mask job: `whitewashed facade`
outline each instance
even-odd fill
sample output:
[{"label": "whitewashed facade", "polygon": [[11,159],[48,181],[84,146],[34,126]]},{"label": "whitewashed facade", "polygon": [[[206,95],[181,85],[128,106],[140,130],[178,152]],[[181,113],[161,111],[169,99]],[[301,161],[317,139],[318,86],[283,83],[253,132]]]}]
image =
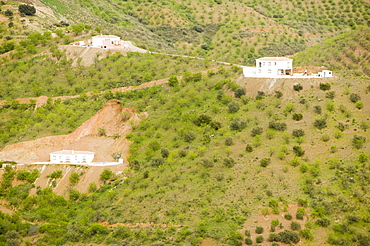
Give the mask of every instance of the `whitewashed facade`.
[{"label": "whitewashed facade", "polygon": [[265,57],[257,59],[256,60],[256,76],[265,77],[273,77],[280,76],[293,75],[293,60],[289,58],[281,57]]},{"label": "whitewashed facade", "polygon": [[120,37],[113,35],[100,35],[92,37],[91,41],[91,45],[92,47],[105,48],[111,48],[115,46],[119,46],[121,43]]},{"label": "whitewashed facade", "polygon": [[50,153],[50,163],[55,164],[77,164],[92,163],[95,154],[94,152],[84,151],[64,150],[60,150],[62,151],[58,151]]}]

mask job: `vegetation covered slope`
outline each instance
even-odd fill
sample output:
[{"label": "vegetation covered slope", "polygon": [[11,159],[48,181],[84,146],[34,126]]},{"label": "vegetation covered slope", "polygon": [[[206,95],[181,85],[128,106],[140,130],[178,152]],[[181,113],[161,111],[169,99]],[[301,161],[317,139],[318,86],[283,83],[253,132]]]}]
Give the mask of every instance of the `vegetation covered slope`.
[{"label": "vegetation covered slope", "polygon": [[[260,93],[257,98],[246,98],[242,88],[232,82],[240,71],[233,69],[220,69],[217,73],[209,72],[207,77],[187,72],[179,83],[173,76],[170,86],[159,86],[148,89],[126,93],[115,93],[110,96],[120,100],[125,107],[133,107],[148,112],[149,116],[130,136],[132,142],[130,162],[132,168],[126,172],[128,178],[109,182],[96,192],[84,195],[72,190],[69,199],[54,195],[50,189],[41,190],[34,196],[27,195],[28,185],[12,187],[8,184],[11,174],[3,176],[2,195],[18,208],[23,219],[39,225],[30,238],[17,229],[13,229],[20,239],[35,242],[39,245],[60,245],[80,242],[85,243],[144,245],[182,245],[187,242],[196,245],[206,238],[213,238],[216,242],[237,245],[248,238],[242,229],[251,214],[272,213],[284,214],[288,205],[298,203],[302,206],[297,217],[309,220],[305,224],[298,219],[302,231],[293,234],[303,239],[305,245],[315,245],[326,241],[332,244],[365,245],[370,235],[362,229],[368,227],[367,197],[369,156],[368,127],[369,110],[363,102],[370,100],[366,90],[370,84],[367,80],[340,78],[301,93],[297,89],[295,98],[289,99],[284,97],[284,92],[266,96]],[[292,232],[292,228],[277,228],[275,233],[285,238],[284,229]],[[15,200],[11,199],[13,194],[21,192],[25,195]],[[312,236],[323,230],[327,233],[324,238]],[[302,80],[302,87],[310,86],[309,80]],[[69,104],[80,103],[75,99],[70,99]],[[264,238],[266,245],[273,244]],[[251,239],[254,243],[256,238],[253,234]],[[145,223],[145,228],[136,223]],[[266,225],[263,230],[271,230]],[[294,92],[294,85],[289,86]]]},{"label": "vegetation covered slope", "polygon": [[90,25],[94,29],[118,35],[125,39],[131,40],[144,47],[181,53],[202,56],[235,63],[251,64],[257,56],[279,56],[290,55],[304,49],[308,43],[316,42],[317,35],[326,35],[356,27],[369,25],[369,3],[362,0],[344,1],[289,1],[285,0],[277,1],[254,1],[250,0],[236,1],[194,1],[190,0],[166,1],[87,1],[44,0],[44,4],[50,7],[57,13],[75,24],[79,22]]},{"label": "vegetation covered slope", "polygon": [[355,74],[359,76],[364,74],[370,77],[370,28],[361,28],[326,39],[320,45],[316,45],[308,48],[294,57],[295,64],[314,64],[331,68],[337,70],[346,70],[350,73]]}]

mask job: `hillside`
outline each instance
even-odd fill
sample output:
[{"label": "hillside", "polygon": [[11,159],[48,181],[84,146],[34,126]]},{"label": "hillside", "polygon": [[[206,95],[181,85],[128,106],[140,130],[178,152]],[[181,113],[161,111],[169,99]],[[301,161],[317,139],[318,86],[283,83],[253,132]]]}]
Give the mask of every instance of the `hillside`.
[{"label": "hillside", "polygon": [[336,70],[342,70],[357,76],[365,75],[370,77],[370,28],[366,27],[363,27],[356,30],[350,31],[337,36],[326,39],[322,44],[313,46],[308,48],[304,51],[295,56],[295,60],[296,64],[316,64],[316,65],[329,67]]},{"label": "hillside", "polygon": [[[369,6],[369,1],[359,0],[288,1],[222,0],[108,0],[22,0],[1,2],[0,23],[0,238],[0,245],[57,245],[238,246],[339,245],[366,246],[370,243],[369,221],[370,155]],[[217,62],[221,61],[244,65],[254,64],[254,59],[262,56],[289,56],[294,58],[294,72],[307,70],[311,72],[325,68],[333,70],[334,78],[244,78],[240,67]],[[113,153],[122,153],[124,164],[108,167],[86,167],[75,165],[34,165],[29,163],[48,160],[48,153],[60,149],[90,150],[96,152],[96,161],[111,161]],[[116,35],[152,52],[144,53],[103,51],[65,46],[76,40],[83,40],[100,33]],[[34,4],[37,10],[36,15],[26,15],[18,12],[20,3]]]},{"label": "hillside", "polygon": [[[253,0],[233,1],[228,0],[210,1],[179,1],[107,1],[103,0],[91,1],[42,0],[35,5],[39,10],[34,18],[43,25],[36,27],[32,23],[27,25],[38,31],[54,29],[59,33],[68,32],[63,41],[66,45],[74,39],[83,38],[79,35],[91,36],[102,32],[117,35],[126,40],[130,40],[142,48],[170,53],[193,55],[240,64],[253,64],[254,59],[261,56],[278,56],[293,55],[311,45],[322,41],[325,37],[337,35],[341,32],[369,25],[369,3],[362,0],[346,1],[310,1],[306,2],[282,0],[277,2],[262,1],[258,4]],[[11,21],[16,24],[14,28],[24,26],[21,18]],[[47,15],[42,13],[46,9],[53,14]],[[60,26],[61,21],[71,26]],[[27,17],[22,19],[28,23],[31,19]],[[8,8],[15,9],[17,5]]]},{"label": "hillside", "polygon": [[[291,221],[298,223],[302,230],[300,234],[300,245],[337,244],[342,240],[358,242],[363,227],[366,201],[361,187],[366,187],[369,143],[367,130],[369,126],[367,122],[369,95],[365,93],[369,81],[358,79],[340,77],[321,82],[330,85],[330,89],[320,90],[320,84],[305,79],[300,82],[304,89],[298,92],[292,88],[298,82],[289,79],[279,82],[282,95],[274,92],[270,95],[244,96],[240,87],[234,83],[239,76],[239,70],[223,68],[216,73],[200,76],[188,73],[175,87],[165,85],[113,95],[124,107],[139,108],[149,115],[128,138],[132,142],[129,159],[131,166],[129,178],[101,186],[97,193],[76,196],[72,189],[70,196],[74,200],[60,202],[71,203],[70,208],[55,204],[49,209],[55,209],[68,216],[60,218],[54,213],[44,214],[43,199],[56,199],[47,189],[42,190],[35,196],[31,208],[27,196],[11,203],[22,211],[23,218],[30,221],[48,222],[51,226],[40,226],[34,237],[23,238],[45,246],[56,240],[58,245],[74,242],[108,244],[149,245],[156,243],[163,245],[181,245],[186,242],[197,245],[205,239],[212,241],[211,245],[225,244],[239,245],[246,240],[245,230],[249,230],[253,241],[259,236],[254,231],[258,225],[268,231],[276,213],[284,229],[275,228],[276,234],[291,229]],[[356,212],[337,205],[343,201],[359,208]],[[2,188],[7,196],[20,187]],[[352,233],[335,229],[350,224]],[[262,245],[271,245],[267,239],[271,233],[265,232]],[[350,101],[353,93],[360,100],[356,104]],[[293,220],[284,219],[285,214],[292,214]],[[352,166],[356,166],[362,172],[353,172]],[[65,223],[74,230],[66,232]],[[251,225],[250,218],[261,223]],[[361,201],[352,198],[355,192]],[[137,224],[150,224],[143,228]],[[353,216],[357,221],[350,221]]]}]

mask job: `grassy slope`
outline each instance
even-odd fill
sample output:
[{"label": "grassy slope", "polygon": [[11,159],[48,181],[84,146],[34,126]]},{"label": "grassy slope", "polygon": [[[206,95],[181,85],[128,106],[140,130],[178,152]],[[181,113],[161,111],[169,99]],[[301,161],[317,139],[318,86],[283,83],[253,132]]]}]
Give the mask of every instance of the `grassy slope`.
[{"label": "grassy slope", "polygon": [[[67,5],[63,0],[57,0],[51,1],[45,0],[44,3],[60,13],[68,12],[67,18],[75,22],[90,23],[94,26],[100,26],[107,32],[119,35],[126,39],[132,40],[143,46],[157,49],[174,51],[171,47],[182,53],[203,56],[231,62],[249,64],[253,63],[253,58],[260,56],[272,56],[293,54],[303,49],[307,42],[311,43],[318,38],[314,35],[333,33],[339,30],[343,30],[360,25],[368,25],[367,3],[361,0],[351,1],[291,1],[283,0],[275,2],[267,1],[260,2],[245,0],[236,2],[223,0],[221,4],[210,1],[116,1],[107,2],[102,0],[92,2],[88,1],[68,1]],[[89,15],[79,14],[75,9],[81,9],[89,12]],[[87,15],[89,19],[85,19]]]},{"label": "grassy slope", "polygon": [[364,75],[370,76],[370,28],[364,27],[337,36],[326,39],[322,44],[311,47],[295,56],[294,59],[296,65],[300,65],[314,64],[327,67],[338,70],[346,70],[350,73],[358,75]]},{"label": "grassy slope", "polygon": [[[217,241],[236,245],[242,236],[238,233],[250,215],[258,213],[273,199],[287,205],[296,203],[298,198],[308,199],[311,209],[311,221],[307,226],[315,236],[321,229],[313,222],[320,217],[327,217],[331,222],[332,240],[346,240],[348,246],[361,233],[361,226],[367,225],[366,197],[362,195],[368,185],[367,161],[361,163],[357,160],[361,153],[369,153],[369,141],[359,150],[352,147],[351,141],[354,135],[369,137],[367,132],[369,108],[358,110],[349,99],[349,93],[359,93],[362,101],[367,102],[370,96],[364,90],[369,84],[367,80],[338,77],[331,82],[331,91],[335,91],[336,97],[332,100],[325,98],[326,93],[317,88],[298,94],[294,99],[278,99],[272,96],[259,100],[245,98],[237,99],[229,88],[238,88],[232,82],[223,79],[236,77],[234,72],[227,70],[197,82],[181,82],[180,87],[157,87],[113,96],[123,102],[124,106],[138,108],[149,113],[149,117],[132,133],[131,163],[137,171],[130,170],[128,179],[105,186],[98,192],[69,207],[62,206],[48,207],[41,206],[44,197],[43,193],[34,198],[34,207],[29,207],[30,198],[19,202],[19,208],[28,207],[29,211],[23,210],[26,220],[51,222],[50,227],[44,226],[41,245],[53,242],[63,243],[80,241],[85,243],[92,242],[107,244],[125,243],[131,245],[143,244],[148,245],[157,241],[172,245],[181,245],[185,242],[198,243],[204,238],[211,237]],[[155,223],[152,227],[142,229],[121,227],[112,229],[113,234],[107,234],[107,228],[93,224],[100,221],[111,223]],[[192,121],[203,113],[223,125],[218,131],[206,125],[198,127]],[[274,120],[287,123],[287,130],[282,132],[268,129],[269,122]],[[320,130],[313,127],[313,121],[322,117],[327,117],[327,128]],[[234,121],[247,123],[245,128],[239,131],[231,130],[230,125]],[[301,146],[305,151],[303,158],[294,158],[293,146]],[[306,137],[298,139],[291,136],[293,129],[303,129]],[[235,113],[228,113],[229,102],[239,103],[240,109]],[[252,138],[251,132],[254,127],[262,127],[263,133]],[[235,165],[229,168],[224,165],[224,158],[235,159]],[[271,163],[266,167],[260,167],[261,158],[271,158]],[[292,120],[292,113],[303,113],[302,121]],[[342,133],[336,128],[338,121],[348,126]],[[352,208],[356,205],[357,212],[337,204],[344,201]],[[170,155],[162,160],[162,149],[168,149]],[[322,106],[321,116],[314,112],[314,106]],[[246,144],[252,144],[254,150],[250,153],[245,151]],[[227,147],[225,140],[232,137],[233,145]],[[347,228],[350,222],[352,232],[341,228],[342,224]],[[326,109],[329,104],[334,104],[334,111]],[[61,217],[53,212],[58,210],[66,216]],[[205,160],[211,165],[207,168],[202,164]],[[355,183],[348,182],[350,177],[354,177]],[[355,173],[353,167],[363,171]],[[69,226],[54,227],[64,223]],[[196,139],[189,138],[192,132]],[[160,227],[165,223],[170,227]],[[177,229],[176,225],[184,226]]]}]

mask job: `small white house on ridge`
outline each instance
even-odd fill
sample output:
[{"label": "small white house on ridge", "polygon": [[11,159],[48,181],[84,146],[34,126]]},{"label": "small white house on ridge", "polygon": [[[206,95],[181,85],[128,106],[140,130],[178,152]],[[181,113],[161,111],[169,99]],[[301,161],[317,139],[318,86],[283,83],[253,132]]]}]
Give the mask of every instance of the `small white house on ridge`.
[{"label": "small white house on ridge", "polygon": [[58,151],[50,153],[50,163],[57,164],[77,164],[92,163],[92,162],[94,158],[94,152],[84,151],[64,150],[60,150],[62,151]]}]

